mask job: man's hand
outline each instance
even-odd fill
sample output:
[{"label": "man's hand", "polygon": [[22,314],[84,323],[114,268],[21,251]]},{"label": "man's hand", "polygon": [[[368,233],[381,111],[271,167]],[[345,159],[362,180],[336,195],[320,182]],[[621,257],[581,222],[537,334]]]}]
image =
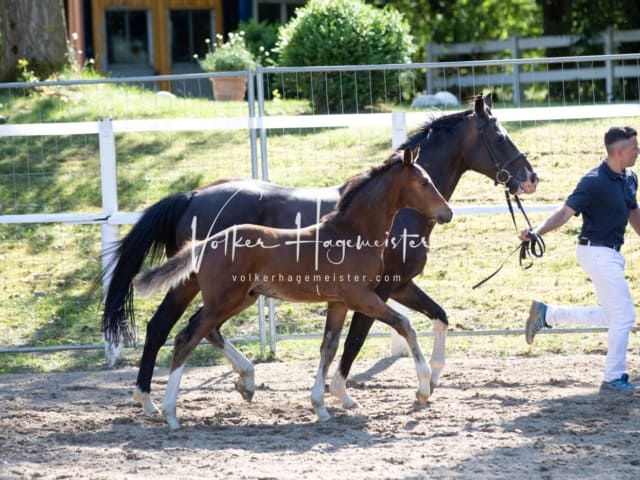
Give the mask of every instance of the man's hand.
[{"label": "man's hand", "polygon": [[529,229],[525,229],[521,231],[519,235],[519,239],[524,242],[527,242],[531,240],[531,238],[529,234],[532,231]]}]

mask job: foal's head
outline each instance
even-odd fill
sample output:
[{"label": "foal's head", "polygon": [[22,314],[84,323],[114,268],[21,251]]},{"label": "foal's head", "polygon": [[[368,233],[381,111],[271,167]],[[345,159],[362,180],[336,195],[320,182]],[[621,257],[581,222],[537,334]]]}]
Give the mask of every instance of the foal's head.
[{"label": "foal's head", "polygon": [[367,172],[356,175],[347,181],[344,192],[333,212],[327,215],[324,219],[343,218],[356,210],[358,217],[362,217],[363,212],[372,215],[378,214],[383,204],[394,213],[400,208],[411,208],[416,210],[429,220],[434,220],[440,223],[450,222],[452,216],[452,212],[446,200],[441,194],[426,171],[417,162],[420,148],[395,151],[382,165],[372,168]]},{"label": "foal's head", "polygon": [[404,207],[411,208],[416,210],[429,220],[434,220],[439,223],[448,223],[452,218],[452,211],[446,200],[441,194],[432,181],[428,173],[416,162],[419,157],[419,147],[415,149],[398,150],[388,161],[393,162],[397,162],[402,164],[402,177],[400,187],[400,202]]}]

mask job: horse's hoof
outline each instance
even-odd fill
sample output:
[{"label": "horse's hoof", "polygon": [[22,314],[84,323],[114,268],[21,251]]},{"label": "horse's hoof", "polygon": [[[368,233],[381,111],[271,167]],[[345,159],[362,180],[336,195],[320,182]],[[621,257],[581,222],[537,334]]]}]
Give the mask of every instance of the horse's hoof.
[{"label": "horse's hoof", "polygon": [[429,394],[425,394],[424,392],[417,392],[416,395],[416,399],[418,404],[422,406],[426,405],[430,396]]},{"label": "horse's hoof", "polygon": [[166,418],[169,428],[172,431],[176,431],[181,429],[181,425],[180,424],[176,418]]},{"label": "horse's hoof", "polygon": [[435,390],[439,383],[438,381],[431,381],[430,384],[430,389],[432,395],[434,391]]},{"label": "horse's hoof", "polygon": [[344,379],[337,372],[329,386],[329,390],[331,394],[340,400],[344,409],[355,409],[360,407],[359,403],[347,393],[346,388],[346,383]]},{"label": "horse's hoof", "polygon": [[175,409],[172,410],[166,409],[163,406],[162,414],[168,424],[170,430],[175,431],[181,428],[180,424],[175,414]]},{"label": "horse's hoof", "polygon": [[353,398],[349,396],[343,400],[343,404],[342,404],[344,409],[351,410],[360,408],[360,404]]},{"label": "horse's hoof", "polygon": [[145,416],[153,416],[159,414],[160,412],[159,408],[154,404],[150,397],[150,394],[142,391],[136,385],[133,396],[134,401],[139,403],[143,406]]},{"label": "horse's hoof", "polygon": [[332,418],[324,406],[323,408],[316,409],[316,413],[318,417],[318,422],[321,422],[320,423],[329,421]]},{"label": "horse's hoof", "polygon": [[255,391],[251,390],[247,390],[245,387],[244,382],[237,380],[234,384],[235,388],[241,395],[246,402],[251,402],[254,395]]}]

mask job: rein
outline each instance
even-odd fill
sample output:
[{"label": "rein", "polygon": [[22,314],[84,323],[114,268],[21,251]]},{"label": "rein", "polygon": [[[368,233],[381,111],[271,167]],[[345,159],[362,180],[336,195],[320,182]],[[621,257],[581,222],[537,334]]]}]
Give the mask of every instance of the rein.
[{"label": "rein", "polygon": [[[529,219],[518,196],[513,194],[517,207],[521,212],[527,224],[529,240],[523,241],[507,255],[499,266],[495,271],[472,287],[472,289],[478,288],[499,273],[508,259],[516,252],[519,251],[519,264],[523,270],[529,269],[533,264],[533,258],[542,258],[546,248],[544,241],[541,236],[533,232],[533,228]],[[511,180],[512,176],[505,168],[525,154],[520,153],[502,165],[500,164],[496,150],[487,138],[484,129],[488,122],[480,123],[479,119],[476,119],[476,124],[491,158],[495,165],[497,170],[495,182],[505,186],[505,199],[517,234],[519,234],[513,207],[507,183]]]},{"label": "rein", "polygon": [[[506,262],[515,252],[519,250],[519,264],[523,270],[529,269],[533,264],[533,258],[541,258],[545,251],[546,247],[542,236],[533,232],[533,228],[518,196],[514,196],[518,208],[522,213],[528,226],[528,232],[529,240],[523,241],[507,255],[499,266],[495,271],[472,287],[472,289],[478,288],[500,272]],[[505,189],[505,196],[506,200],[516,233],[518,232],[515,216],[510,196],[508,189]]]}]

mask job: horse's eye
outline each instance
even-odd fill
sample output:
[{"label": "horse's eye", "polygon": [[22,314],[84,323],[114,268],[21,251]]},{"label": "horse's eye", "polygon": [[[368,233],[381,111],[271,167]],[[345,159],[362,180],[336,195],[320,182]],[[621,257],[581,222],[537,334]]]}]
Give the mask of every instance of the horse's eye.
[{"label": "horse's eye", "polygon": [[497,142],[500,143],[504,143],[506,140],[506,136],[503,134],[498,134],[497,137]]},{"label": "horse's eye", "polygon": [[429,180],[425,179],[423,180],[422,180],[421,184],[424,186],[428,186],[432,183]]}]

